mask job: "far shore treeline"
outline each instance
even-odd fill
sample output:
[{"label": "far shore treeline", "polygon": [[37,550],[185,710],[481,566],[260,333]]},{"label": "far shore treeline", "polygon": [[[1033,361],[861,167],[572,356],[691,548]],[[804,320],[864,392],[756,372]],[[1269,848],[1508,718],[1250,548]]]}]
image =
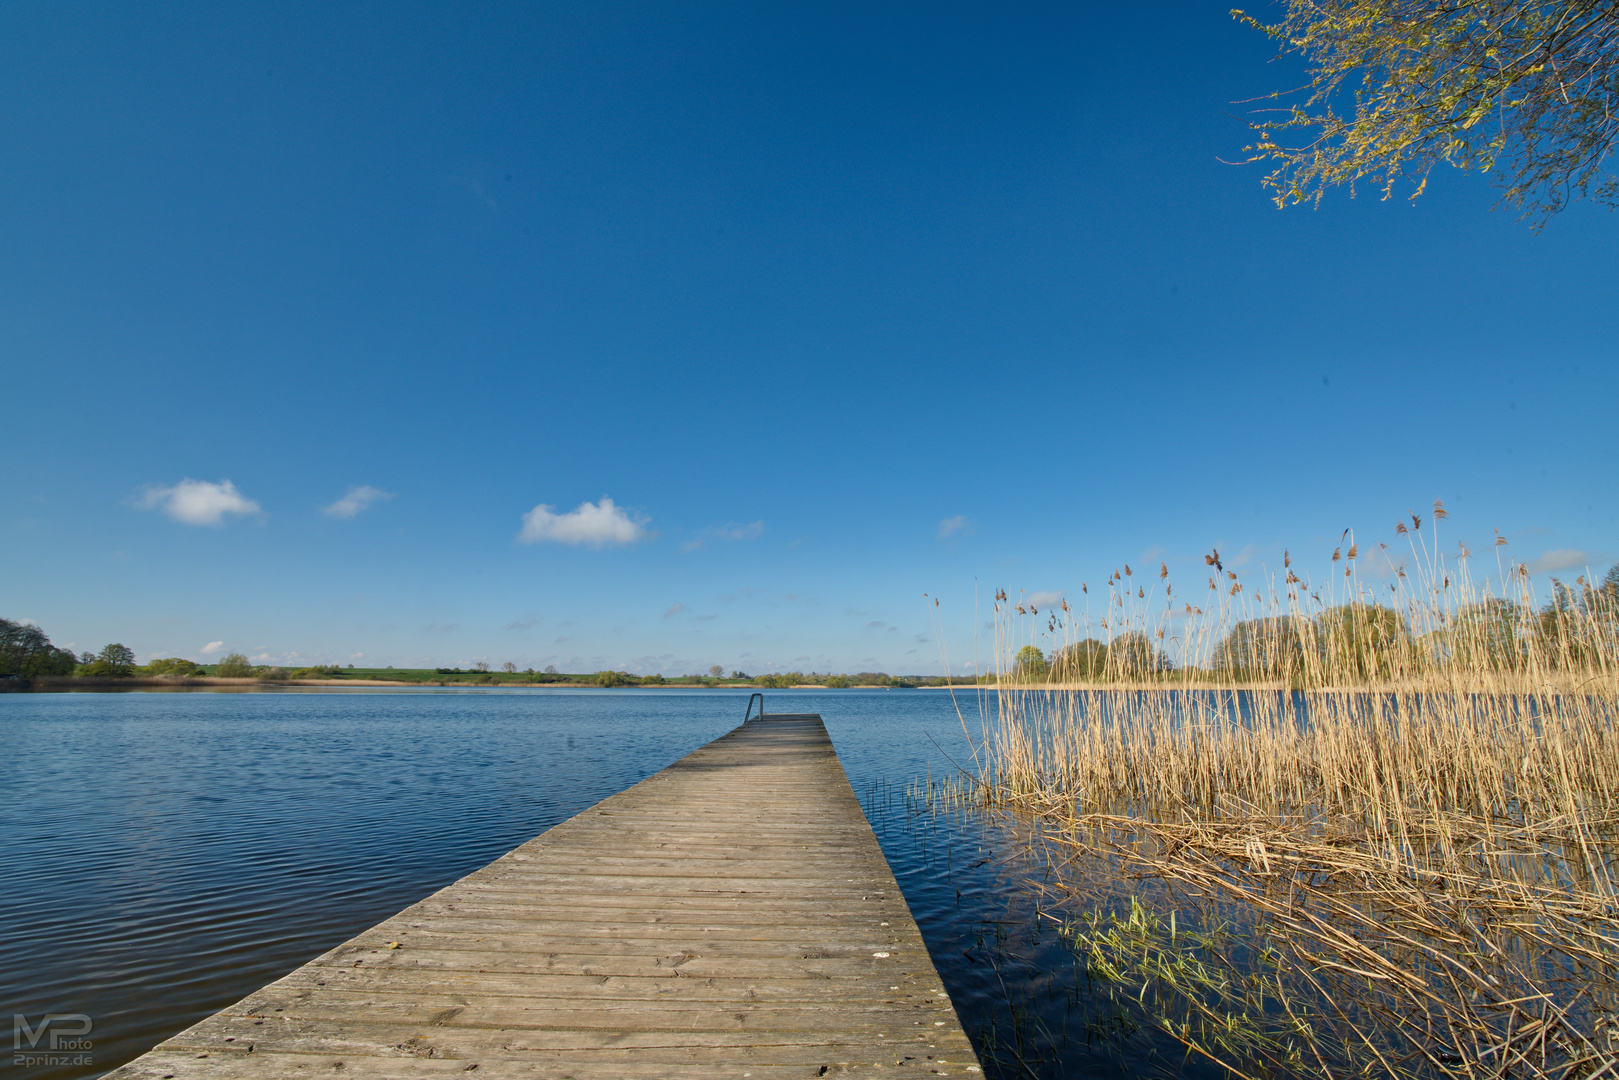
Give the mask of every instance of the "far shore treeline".
[{"label": "far shore treeline", "polygon": [[[1045,652],[1031,643],[1016,650],[1006,672],[949,677],[862,672],[848,674],[790,672],[755,675],[714,665],[705,672],[680,676],[638,675],[621,669],[566,674],[551,666],[539,671],[508,662],[493,670],[483,661],[469,668],[363,668],[322,665],[299,668],[255,664],[238,652],[207,665],[182,658],[162,658],[138,665],[132,649],[118,642],[82,655],[55,646],[37,625],[0,618],[0,680],[15,687],[24,681],[51,684],[73,680],[254,680],[267,683],[348,681],[432,685],[745,687],[908,688],[986,683],[1049,684],[1157,681],[1203,674],[1227,683],[1289,681],[1313,659],[1372,682],[1409,667],[1395,658],[1418,654],[1511,671],[1533,651],[1542,665],[1582,667],[1597,644],[1585,638],[1610,636],[1619,622],[1619,564],[1599,582],[1581,582],[1579,592],[1557,583],[1553,598],[1538,611],[1507,599],[1489,598],[1466,604],[1451,615],[1445,627],[1416,638],[1397,609],[1359,602],[1326,608],[1312,616],[1274,615],[1228,622],[1203,669],[1179,668],[1157,640],[1140,628],[1118,633],[1106,641],[1091,637]],[[1323,648],[1336,655],[1315,657]]]},{"label": "far shore treeline", "polygon": [[240,653],[227,654],[214,664],[200,664],[184,658],[164,658],[137,665],[133,650],[120,643],[109,644],[98,652],[77,653],[56,647],[39,627],[0,618],[0,680],[53,683],[75,680],[137,680],[176,683],[216,679],[249,680],[271,683],[322,681],[387,682],[424,685],[592,686],[597,687],[680,686],[785,688],[807,686],[834,688],[879,687],[902,689],[924,686],[969,685],[977,681],[971,676],[897,676],[882,672],[835,674],[793,672],[755,676],[736,669],[728,673],[717,664],[705,673],[671,677],[659,674],[639,675],[615,669],[588,673],[561,673],[553,666],[538,671],[509,662],[494,670],[485,662],[466,668],[409,669],[322,665],[290,669],[273,665],[255,665]]}]

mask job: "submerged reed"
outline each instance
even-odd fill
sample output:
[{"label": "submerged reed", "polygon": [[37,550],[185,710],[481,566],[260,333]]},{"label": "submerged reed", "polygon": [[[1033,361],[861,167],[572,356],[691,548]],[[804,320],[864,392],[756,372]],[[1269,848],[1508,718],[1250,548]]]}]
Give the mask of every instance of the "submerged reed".
[{"label": "submerged reed", "polygon": [[[1213,551],[1202,604],[1175,597],[1164,565],[1149,587],[1127,565],[1110,577],[1100,618],[1065,605],[1046,613],[998,594],[995,708],[979,741],[980,773],[962,796],[1046,818],[1045,842],[1069,849],[1070,935],[1097,974],[1164,1001],[1158,1021],[1190,1049],[1238,1075],[1522,1076],[1597,1077],[1619,1069],[1619,866],[1619,587],[1579,581],[1537,609],[1525,567],[1499,562],[1495,578],[1473,579],[1466,548],[1447,558],[1413,516],[1405,564],[1374,548],[1385,577],[1375,588],[1362,582],[1364,557],[1351,536],[1332,555],[1333,581],[1314,589],[1291,566],[1246,581]],[[1183,936],[1169,912],[1084,906],[1095,874],[1080,865],[1101,856],[1128,874],[1156,879],[1203,929]],[[1239,950],[1214,948],[1209,926],[1242,927]]]}]

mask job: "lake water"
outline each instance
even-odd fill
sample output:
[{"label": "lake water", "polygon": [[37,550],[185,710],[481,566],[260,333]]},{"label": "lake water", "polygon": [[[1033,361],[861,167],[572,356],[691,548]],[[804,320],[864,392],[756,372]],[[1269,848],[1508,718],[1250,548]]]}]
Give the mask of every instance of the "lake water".
[{"label": "lake water", "polygon": [[[87,1062],[52,1066],[0,1058],[0,1074],[35,1080],[95,1077],[598,801],[651,774],[740,723],[747,694],[732,691],[350,690],[333,692],[0,694],[0,1001],[3,1012],[36,1023],[45,1013],[82,1013],[93,1023]],[[950,774],[970,753],[951,695],[936,691],[769,692],[770,711],[820,712],[989,1076],[1003,1078],[1194,1072],[1178,1051],[1097,996],[1023,881],[1038,874],[1006,827],[977,816],[920,814],[904,794],[917,779]],[[957,696],[971,730],[979,728],[978,698],[970,691]]]}]

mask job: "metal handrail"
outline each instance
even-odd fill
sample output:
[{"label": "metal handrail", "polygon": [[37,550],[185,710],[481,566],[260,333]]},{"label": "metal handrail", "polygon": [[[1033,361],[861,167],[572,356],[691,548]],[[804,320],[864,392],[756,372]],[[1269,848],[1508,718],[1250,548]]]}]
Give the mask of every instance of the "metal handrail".
[{"label": "metal handrail", "polygon": [[[765,716],[764,707],[764,701],[762,693],[756,692],[750,695],[747,708],[744,719],[744,724],[751,719],[761,719]],[[753,716],[752,711],[753,707],[753,703],[756,698],[759,703],[759,711],[757,716]]]}]

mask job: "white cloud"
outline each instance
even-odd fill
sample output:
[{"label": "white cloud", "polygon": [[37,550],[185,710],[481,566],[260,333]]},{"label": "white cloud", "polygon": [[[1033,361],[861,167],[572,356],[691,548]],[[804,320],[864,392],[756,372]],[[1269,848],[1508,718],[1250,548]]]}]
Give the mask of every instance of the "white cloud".
[{"label": "white cloud", "polygon": [[1038,591],[1028,595],[1024,605],[1039,609],[1055,608],[1060,607],[1065,595],[1059,591]]},{"label": "white cloud", "polygon": [[224,651],[226,644],[222,641],[212,641],[203,647],[200,651],[202,655],[213,655]]},{"label": "white cloud", "polygon": [[[1266,552],[1266,549],[1250,543],[1244,546],[1235,557],[1228,557],[1223,561],[1234,567],[1244,567]],[[1141,562],[1149,562],[1161,556],[1154,551],[1145,554]]]},{"label": "white cloud", "polygon": [[523,516],[523,527],[517,540],[524,543],[551,541],[575,545],[583,544],[593,548],[634,543],[648,536],[644,520],[634,520],[605,495],[598,503],[585,502],[571,512],[557,515],[549,504],[541,504]]},{"label": "white cloud", "polygon": [[744,525],[733,523],[710,527],[703,530],[692,539],[681,546],[682,551],[692,551],[701,548],[711,539],[729,542],[733,542],[757,538],[762,534],[765,523],[761,520]]},{"label": "white cloud", "polygon": [[259,504],[243,496],[229,479],[216,483],[187,479],[171,487],[149,487],[138,505],[143,509],[161,508],[172,519],[189,524],[219,526],[227,514],[243,515],[261,512]]},{"label": "white cloud", "polygon": [[937,535],[939,539],[946,539],[959,533],[964,536],[972,534],[975,530],[975,523],[964,515],[958,515],[941,520],[938,526]]},{"label": "white cloud", "polygon": [[1573,549],[1555,549],[1545,552],[1528,564],[1529,571],[1533,574],[1549,573],[1585,567],[1592,561],[1589,552]]},{"label": "white cloud", "polygon": [[393,494],[365,485],[353,487],[341,498],[323,509],[323,513],[328,516],[343,518],[353,518],[377,502],[384,501],[392,498]]},{"label": "white cloud", "polygon": [[668,609],[664,614],[663,618],[670,618],[678,614],[686,608],[683,602],[677,602]]}]

